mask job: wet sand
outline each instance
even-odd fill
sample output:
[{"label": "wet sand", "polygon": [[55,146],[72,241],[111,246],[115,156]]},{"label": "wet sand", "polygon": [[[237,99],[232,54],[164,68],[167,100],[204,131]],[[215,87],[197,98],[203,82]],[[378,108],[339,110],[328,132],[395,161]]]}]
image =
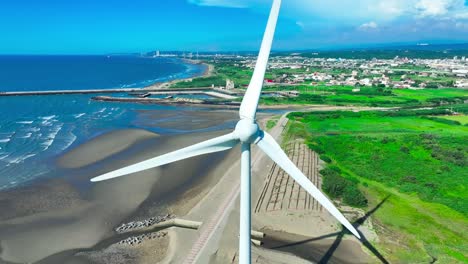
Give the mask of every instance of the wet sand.
[{"label": "wet sand", "polygon": [[[173,136],[162,136],[146,131],[132,129],[113,132],[100,136],[68,152],[57,160],[58,171],[53,180],[44,180],[25,187],[0,193],[0,263],[32,263],[40,261],[42,263],[106,263],[105,258],[100,262],[78,252],[90,252],[101,249],[95,246],[115,236],[114,228],[123,222],[160,215],[177,210],[172,209],[170,205],[182,196],[189,202],[193,196],[195,201],[185,204],[196,204],[198,194],[204,189],[210,188],[210,184],[203,184],[208,180],[213,183],[217,181],[211,172],[217,170],[212,161],[219,161],[220,166],[231,161],[224,159],[225,154],[213,154],[195,158],[138,173],[130,177],[124,177],[101,183],[90,183],[89,179],[100,174],[210,138],[227,132],[217,131],[208,133]],[[219,117],[212,113],[210,120],[206,120],[207,124],[217,124],[226,122],[227,118],[226,113]],[[132,260],[126,259],[126,263],[143,263],[137,260],[146,254],[134,252],[140,250],[144,253],[144,248],[128,250],[135,253]],[[119,255],[123,258],[126,254],[124,249]],[[199,192],[189,192],[195,187]],[[185,128],[190,128],[190,124],[186,124]],[[158,255],[164,255],[161,249]],[[179,208],[178,213],[185,212]],[[198,117],[195,111],[193,118]],[[230,114],[233,119],[235,115]]]}]

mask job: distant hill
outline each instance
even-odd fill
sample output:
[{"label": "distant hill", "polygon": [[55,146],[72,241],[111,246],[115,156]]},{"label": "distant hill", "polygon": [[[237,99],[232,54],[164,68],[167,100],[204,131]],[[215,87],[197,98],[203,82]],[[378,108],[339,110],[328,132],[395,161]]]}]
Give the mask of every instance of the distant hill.
[{"label": "distant hill", "polygon": [[411,45],[405,45],[390,47],[382,48],[380,49],[397,50],[401,50],[405,49],[412,50],[425,50],[436,51],[453,50],[453,51],[457,50],[461,50],[468,51],[468,43],[456,44],[431,44],[419,43],[421,44]]},{"label": "distant hill", "polygon": [[[317,49],[319,50],[301,50],[279,51],[273,51],[272,56],[287,56],[293,54],[298,54],[304,57],[331,58],[356,59],[371,59],[375,58],[380,59],[392,59],[397,56],[401,57],[431,59],[438,59],[453,58],[454,56],[463,57],[463,56],[468,57],[468,43],[458,44],[430,44],[420,43],[422,44],[381,45],[370,47],[363,47],[347,48],[331,50]],[[258,51],[242,51],[220,52],[207,52],[199,51],[198,55],[214,55],[216,54],[225,55],[256,56]],[[191,53],[195,59],[197,52],[195,51],[161,51],[161,54],[171,54],[183,57],[184,54],[189,57]],[[146,53],[146,55],[152,56],[156,54],[156,51]]]},{"label": "distant hill", "polygon": [[[397,56],[402,57],[426,59],[441,59],[452,58],[456,56],[461,57],[468,57],[468,43],[463,44],[419,44],[395,46],[386,46],[358,48],[352,48],[337,50],[317,50],[297,51],[300,55],[305,57],[330,58],[357,59],[371,59],[375,58],[380,59],[391,59]],[[294,53],[289,51],[287,52],[278,52],[273,55],[277,56],[290,54]]]}]

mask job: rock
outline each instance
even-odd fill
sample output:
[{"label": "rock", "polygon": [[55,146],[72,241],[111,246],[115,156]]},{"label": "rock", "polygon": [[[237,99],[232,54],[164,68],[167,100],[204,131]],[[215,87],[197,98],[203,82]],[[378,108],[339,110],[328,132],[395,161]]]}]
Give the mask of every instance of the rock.
[{"label": "rock", "polygon": [[162,238],[166,237],[168,234],[168,233],[164,231],[159,231],[161,232],[158,232],[131,237],[128,238],[118,242],[119,245],[125,245],[134,246],[138,245],[142,243],[146,240]]},{"label": "rock", "polygon": [[121,225],[114,230],[119,233],[123,233],[130,230],[139,229],[146,227],[149,227],[155,224],[157,224],[175,218],[175,215],[167,214],[166,215],[153,217],[150,218],[142,221],[131,222],[124,224]]}]

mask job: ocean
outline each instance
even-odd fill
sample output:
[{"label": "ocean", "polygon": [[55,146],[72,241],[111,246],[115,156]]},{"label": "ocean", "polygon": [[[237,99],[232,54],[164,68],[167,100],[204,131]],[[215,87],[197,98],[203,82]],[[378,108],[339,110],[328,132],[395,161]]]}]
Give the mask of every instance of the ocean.
[{"label": "ocean", "polygon": [[173,58],[152,58],[133,56],[0,56],[0,91],[22,91],[94,89],[143,87],[158,82],[188,77],[200,74],[205,70],[205,66],[185,63],[181,60]]},{"label": "ocean", "polygon": [[[47,177],[54,168],[53,159],[58,155],[77,145],[101,134],[115,129],[138,128],[150,129],[158,133],[176,133],[184,131],[172,131],[146,126],[142,119],[146,117],[141,114],[142,110],[180,110],[180,107],[124,103],[98,102],[90,100],[94,95],[54,95],[48,96],[0,97],[0,190],[12,188],[42,177]],[[201,75],[206,70],[205,66],[189,64],[177,59],[157,58],[146,58],[133,56],[0,56],[0,91],[13,91],[99,89],[127,87],[142,87],[158,82]]]}]

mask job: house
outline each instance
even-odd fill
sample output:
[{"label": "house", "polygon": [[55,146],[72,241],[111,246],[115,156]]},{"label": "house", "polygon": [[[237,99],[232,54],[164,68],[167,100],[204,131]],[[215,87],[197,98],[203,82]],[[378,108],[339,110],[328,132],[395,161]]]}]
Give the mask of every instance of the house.
[{"label": "house", "polygon": [[227,90],[231,90],[235,88],[235,86],[234,81],[227,79],[226,81],[226,85],[225,89]]},{"label": "house", "polygon": [[460,88],[468,88],[468,80],[457,80],[454,85],[455,87]]}]

